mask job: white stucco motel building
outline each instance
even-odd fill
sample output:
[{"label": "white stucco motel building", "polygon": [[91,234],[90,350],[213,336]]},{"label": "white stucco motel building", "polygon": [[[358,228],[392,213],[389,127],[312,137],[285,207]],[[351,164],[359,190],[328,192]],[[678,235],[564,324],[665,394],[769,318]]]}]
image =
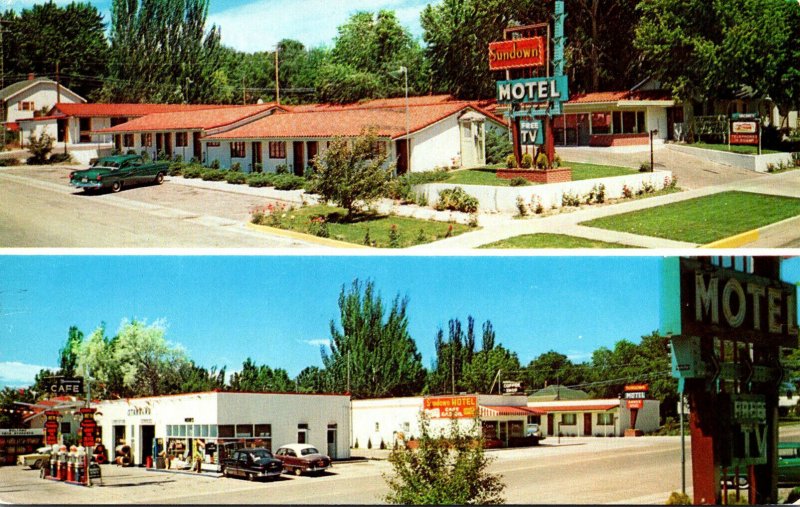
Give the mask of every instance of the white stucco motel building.
[{"label": "white stucco motel building", "polygon": [[[611,398],[613,399],[592,399],[528,402],[527,406],[541,414],[542,431],[548,436],[624,436],[626,430],[631,429],[631,411],[628,407],[625,399]],[[655,432],[660,426],[660,402],[656,400],[643,400],[643,407],[638,412],[634,428],[646,433]]]},{"label": "white stucco motel building", "polygon": [[101,441],[109,451],[111,460],[116,448],[121,442],[131,447],[130,457],[134,465],[144,465],[153,454],[154,444],[158,445],[157,451],[165,451],[173,458],[185,461],[198,446],[203,449],[203,469],[212,469],[234,449],[245,447],[264,447],[274,450],[285,444],[298,442],[311,444],[334,459],[345,459],[350,457],[350,395],[328,395],[276,393],[205,392],[197,393],[98,402],[96,419],[101,430]]}]

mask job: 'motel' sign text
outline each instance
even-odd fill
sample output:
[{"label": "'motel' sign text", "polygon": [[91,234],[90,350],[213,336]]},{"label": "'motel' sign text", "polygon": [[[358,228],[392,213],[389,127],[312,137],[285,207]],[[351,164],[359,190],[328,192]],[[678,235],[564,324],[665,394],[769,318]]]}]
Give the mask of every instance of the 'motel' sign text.
[{"label": "'motel' sign text", "polygon": [[515,80],[497,81],[497,99],[498,103],[535,103],[551,101],[569,101],[567,81],[567,76],[552,76],[554,77],[532,78]]}]

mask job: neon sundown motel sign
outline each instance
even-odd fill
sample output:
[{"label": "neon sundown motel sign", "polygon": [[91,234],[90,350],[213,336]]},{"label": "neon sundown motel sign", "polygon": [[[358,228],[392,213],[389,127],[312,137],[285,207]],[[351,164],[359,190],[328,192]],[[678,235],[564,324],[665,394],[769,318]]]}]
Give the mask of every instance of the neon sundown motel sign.
[{"label": "neon sundown motel sign", "polygon": [[517,68],[541,66],[544,65],[544,38],[540,36],[537,37],[525,38],[506,41],[492,42],[489,46],[489,65],[491,71]]}]

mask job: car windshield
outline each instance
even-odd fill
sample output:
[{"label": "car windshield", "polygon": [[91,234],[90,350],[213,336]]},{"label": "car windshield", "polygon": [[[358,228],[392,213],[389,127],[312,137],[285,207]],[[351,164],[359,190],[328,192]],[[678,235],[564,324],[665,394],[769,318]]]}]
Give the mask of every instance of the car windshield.
[{"label": "car windshield", "polygon": [[269,459],[273,457],[271,453],[267,450],[263,449],[265,450],[259,450],[252,453],[254,460]]},{"label": "car windshield", "polygon": [[312,447],[307,447],[309,448],[305,448],[301,449],[301,455],[319,454],[319,452],[316,448]]}]

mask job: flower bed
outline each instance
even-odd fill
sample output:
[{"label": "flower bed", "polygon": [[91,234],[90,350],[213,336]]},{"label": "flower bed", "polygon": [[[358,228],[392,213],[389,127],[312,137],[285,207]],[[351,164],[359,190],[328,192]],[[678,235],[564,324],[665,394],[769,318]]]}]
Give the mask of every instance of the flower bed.
[{"label": "flower bed", "polygon": [[498,178],[506,179],[523,178],[529,181],[540,184],[553,183],[563,183],[572,181],[572,172],[571,168],[565,167],[560,167],[546,170],[530,169],[514,169],[502,168],[498,169],[496,174]]}]

